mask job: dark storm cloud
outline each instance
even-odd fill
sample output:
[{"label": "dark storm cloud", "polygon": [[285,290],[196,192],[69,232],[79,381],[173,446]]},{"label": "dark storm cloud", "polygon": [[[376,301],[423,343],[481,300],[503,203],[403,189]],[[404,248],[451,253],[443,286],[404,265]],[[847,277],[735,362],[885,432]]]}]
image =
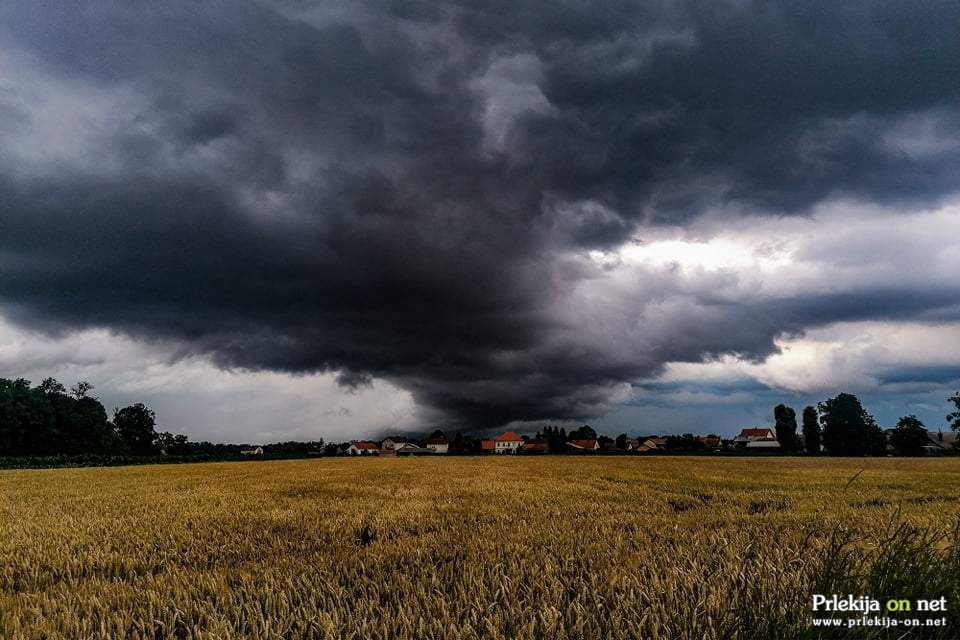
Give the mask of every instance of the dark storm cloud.
[{"label": "dark storm cloud", "polygon": [[[778,214],[803,212],[828,198],[851,197],[877,203],[933,203],[954,194],[960,175],[960,149],[935,142],[954,133],[957,117],[960,6],[928,2],[921,10],[898,3],[529,3],[392,2],[255,2],[73,3],[9,2],[0,7],[0,46],[21,72],[0,93],[0,285],[6,315],[54,331],[100,325],[145,339],[164,338],[226,366],[305,372],[335,369],[347,385],[364,385],[373,377],[390,379],[443,416],[487,427],[512,420],[589,416],[605,407],[621,383],[656,373],[664,362],[732,352],[755,358],[770,352],[774,336],[838,319],[936,313],[944,297],[866,291],[863,300],[800,300],[769,308],[712,301],[707,291],[669,323],[623,349],[626,338],[578,323],[557,310],[573,286],[594,275],[566,257],[583,249],[616,247],[644,223],[682,223],[717,203]],[[96,98],[99,123],[81,119],[84,104]],[[65,116],[47,119],[40,106],[61,103]],[[657,278],[650,276],[650,300],[657,302]]]}]

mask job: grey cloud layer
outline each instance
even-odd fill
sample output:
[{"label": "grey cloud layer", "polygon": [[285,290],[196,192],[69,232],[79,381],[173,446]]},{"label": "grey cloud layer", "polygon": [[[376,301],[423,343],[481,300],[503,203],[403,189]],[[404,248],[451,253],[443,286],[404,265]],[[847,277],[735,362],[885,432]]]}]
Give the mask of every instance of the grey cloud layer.
[{"label": "grey cloud layer", "polygon": [[655,373],[665,362],[733,351],[754,358],[770,352],[774,335],[837,319],[937,313],[944,296],[880,291],[852,304],[820,293],[768,306],[712,301],[709,287],[700,288],[692,307],[676,301],[675,317],[644,322],[644,306],[658,303],[659,274],[649,273],[636,289],[651,293],[632,307],[612,305],[609,333],[598,331],[606,309],[583,315],[563,306],[573,290],[598,275],[574,255],[583,250],[617,247],[645,224],[683,224],[715,205],[776,214],[803,213],[828,198],[849,197],[882,204],[925,205],[953,195],[960,176],[960,146],[956,140],[960,9],[955,2],[926,3],[922,11],[896,2],[816,3],[489,3],[363,2],[175,2],[130,4],[9,2],[0,7],[0,48],[8,54],[0,99],[0,296],[6,316],[54,331],[100,325],[139,337],[177,341],[183,354],[206,354],[223,366],[292,371],[338,370],[347,384],[361,384],[371,376],[392,380],[439,414],[486,427],[512,420],[588,416],[605,407],[624,382]]}]

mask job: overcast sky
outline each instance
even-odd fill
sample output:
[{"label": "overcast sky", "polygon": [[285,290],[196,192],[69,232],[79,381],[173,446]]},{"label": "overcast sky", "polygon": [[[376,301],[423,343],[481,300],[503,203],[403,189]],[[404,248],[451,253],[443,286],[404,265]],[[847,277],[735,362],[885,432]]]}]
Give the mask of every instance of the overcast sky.
[{"label": "overcast sky", "polygon": [[55,2],[8,0],[0,4],[0,377],[89,379],[108,408],[140,400],[157,409],[161,428],[214,440],[343,439],[394,430],[530,428],[547,421],[587,421],[613,433],[729,432],[771,422],[774,403],[802,406],[844,391],[858,393],[884,426],[911,412],[935,428],[944,424],[948,395],[960,387],[960,8],[958,2],[590,2],[355,0],[348,2],[275,1]]}]

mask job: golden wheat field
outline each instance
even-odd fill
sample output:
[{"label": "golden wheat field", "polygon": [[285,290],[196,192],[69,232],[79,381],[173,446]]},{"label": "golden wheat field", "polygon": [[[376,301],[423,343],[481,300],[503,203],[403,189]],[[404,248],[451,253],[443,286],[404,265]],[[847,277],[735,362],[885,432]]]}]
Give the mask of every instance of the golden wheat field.
[{"label": "golden wheat field", "polygon": [[957,589],[954,525],[960,510],[959,459],[751,459],[586,457],[488,458],[332,459],[0,472],[0,639],[65,638],[661,638],[666,639],[818,637],[808,626],[810,589],[868,586],[920,592]]}]

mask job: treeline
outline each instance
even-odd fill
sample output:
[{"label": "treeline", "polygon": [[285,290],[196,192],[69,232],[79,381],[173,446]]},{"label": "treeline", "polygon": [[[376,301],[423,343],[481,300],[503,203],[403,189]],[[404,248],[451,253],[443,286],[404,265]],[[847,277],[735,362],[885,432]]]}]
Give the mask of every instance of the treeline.
[{"label": "treeline", "polygon": [[[786,452],[826,453],[839,456],[885,455],[889,453],[905,456],[923,455],[927,446],[931,444],[929,430],[914,414],[900,417],[895,427],[885,432],[854,394],[842,393],[834,397],[803,409],[801,429],[799,435],[795,409],[782,404],[774,408],[775,433],[782,450]],[[947,399],[956,409],[945,417],[953,431],[960,430],[960,391]]]},{"label": "treeline", "polygon": [[622,434],[615,439],[599,433],[589,425],[584,425],[578,428],[567,431],[562,427],[548,426],[537,432],[535,438],[546,442],[550,453],[565,453],[567,449],[567,443],[579,440],[596,440],[601,448],[607,448],[617,445],[619,439],[619,448],[625,449],[626,434]]},{"label": "treeline", "polygon": [[[186,436],[156,431],[156,416],[152,410],[140,403],[116,409],[110,417],[102,403],[91,395],[94,386],[83,380],[69,389],[53,378],[47,378],[35,387],[26,379],[0,379],[0,467],[27,466],[61,466],[66,463],[77,464],[127,464],[138,461],[179,461],[189,457],[198,460],[234,459],[254,447],[247,444],[225,444],[205,442],[191,442]],[[308,456],[323,451],[325,444],[321,441],[283,442],[263,446],[261,456],[275,458]],[[25,457],[40,458],[30,461],[14,461]]]},{"label": "treeline", "polygon": [[112,418],[108,417],[105,407],[89,393],[94,389],[91,384],[81,381],[68,390],[54,378],[47,378],[35,387],[26,379],[11,380],[0,378],[0,456],[46,456],[92,454],[107,455],[149,455],[155,452],[154,441],[156,437],[154,412],[140,403],[115,410]]},{"label": "treeline", "polygon": [[[133,459],[164,458],[157,461],[234,459],[251,452],[267,459],[341,454],[351,443],[338,445],[321,440],[306,442],[290,441],[255,447],[251,445],[191,442],[186,436],[157,431],[154,411],[140,403],[116,409],[110,417],[101,402],[90,394],[94,386],[82,380],[69,389],[51,377],[34,386],[26,379],[0,379],[0,467],[19,466],[10,461],[25,457],[46,458],[51,466],[60,466],[66,458],[90,460],[90,464],[129,464]],[[799,426],[795,409],[780,403],[774,409],[774,431],[782,452],[852,456],[875,455],[922,455],[932,442],[926,426],[914,415],[901,416],[895,428],[884,432],[855,395],[843,393],[803,410]],[[551,426],[540,429],[532,441],[524,437],[525,442],[538,442],[550,453],[566,453],[571,442],[596,441],[598,451],[632,451],[640,441],[623,434],[613,438],[598,433],[588,425],[573,429]],[[662,437],[662,449],[678,453],[725,450],[734,444],[715,435],[701,436],[685,434]],[[482,453],[481,439],[459,432],[449,442],[450,454]],[[947,399],[956,409],[945,417],[953,430],[960,430],[960,391]],[[447,440],[445,435],[438,431],[429,438]]]}]

